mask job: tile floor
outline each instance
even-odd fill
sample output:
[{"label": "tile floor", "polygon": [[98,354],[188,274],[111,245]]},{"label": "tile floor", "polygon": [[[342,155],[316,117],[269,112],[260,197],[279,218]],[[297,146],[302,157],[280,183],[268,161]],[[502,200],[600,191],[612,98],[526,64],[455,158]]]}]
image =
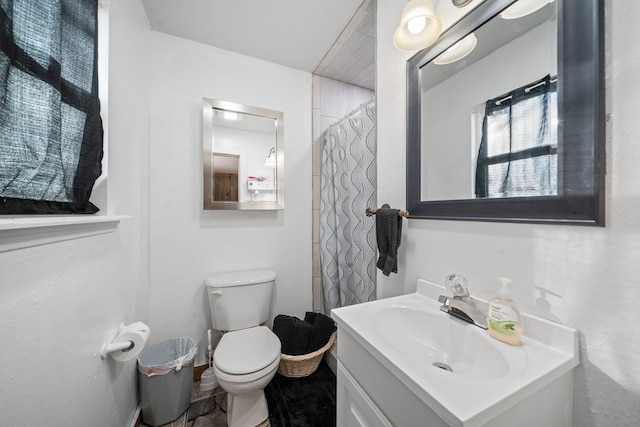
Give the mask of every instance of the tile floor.
[{"label": "tile floor", "polygon": [[[291,427],[295,426],[316,427],[333,427],[335,423],[335,411],[336,381],[335,376],[326,363],[323,361],[317,371],[308,377],[299,379],[282,377],[277,373],[266,391],[266,395],[270,410],[270,421],[268,420],[259,427]],[[219,387],[212,391],[200,392],[199,381],[194,381],[192,387],[192,400],[189,409],[175,421],[160,427],[227,427],[226,418],[226,392]],[[149,427],[142,422],[141,427]]]}]

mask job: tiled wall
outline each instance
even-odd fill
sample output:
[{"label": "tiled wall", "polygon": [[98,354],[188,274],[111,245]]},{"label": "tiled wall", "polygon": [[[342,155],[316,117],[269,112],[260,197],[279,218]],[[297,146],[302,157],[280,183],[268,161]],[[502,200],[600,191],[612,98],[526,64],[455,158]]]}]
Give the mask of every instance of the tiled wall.
[{"label": "tiled wall", "polygon": [[375,92],[370,90],[315,75],[313,75],[313,108],[312,112],[313,140],[313,203],[312,207],[313,219],[313,311],[324,312],[324,308],[320,262],[320,240],[319,217],[322,149],[325,131],[332,124],[337,122],[361,105],[367,103],[375,97]]}]

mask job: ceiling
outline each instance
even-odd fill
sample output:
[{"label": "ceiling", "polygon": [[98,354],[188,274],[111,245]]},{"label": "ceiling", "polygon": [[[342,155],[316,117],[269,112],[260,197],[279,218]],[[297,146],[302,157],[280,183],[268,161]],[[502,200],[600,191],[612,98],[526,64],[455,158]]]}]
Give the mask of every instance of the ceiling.
[{"label": "ceiling", "polygon": [[[152,30],[191,40],[300,70],[312,72],[322,63],[321,75],[345,81],[352,77],[343,77],[339,71],[356,64],[363,69],[373,69],[375,42],[375,32],[371,0],[303,0],[142,0]],[[346,51],[346,42],[355,38],[355,43],[368,45],[365,49],[353,47]],[[356,14],[362,4],[370,9]],[[348,26],[355,14],[357,21]],[[363,83],[346,82],[361,86]],[[336,44],[342,33],[341,43]],[[343,34],[346,27],[352,28]],[[341,56],[341,61],[332,60]],[[358,53],[363,57],[354,58]],[[367,16],[371,21],[366,23]]]}]

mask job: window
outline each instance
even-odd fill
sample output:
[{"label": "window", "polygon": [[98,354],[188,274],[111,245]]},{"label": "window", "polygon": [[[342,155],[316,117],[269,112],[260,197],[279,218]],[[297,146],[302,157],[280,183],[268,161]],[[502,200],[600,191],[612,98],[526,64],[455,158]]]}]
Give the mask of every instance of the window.
[{"label": "window", "polygon": [[97,43],[98,0],[66,0],[58,2],[23,0],[0,0],[0,214],[42,214],[95,213],[99,209],[88,201],[95,181],[101,174],[102,145],[103,133],[98,94]]},{"label": "window", "polygon": [[547,76],[543,78],[486,102],[482,130],[482,135],[476,169],[476,198],[499,197],[543,196],[557,194],[557,79]]}]

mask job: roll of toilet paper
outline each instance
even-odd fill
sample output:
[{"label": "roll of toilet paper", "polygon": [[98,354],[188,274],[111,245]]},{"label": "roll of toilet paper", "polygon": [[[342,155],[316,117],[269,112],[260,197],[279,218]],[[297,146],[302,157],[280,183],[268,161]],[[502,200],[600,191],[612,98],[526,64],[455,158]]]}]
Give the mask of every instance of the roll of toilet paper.
[{"label": "roll of toilet paper", "polygon": [[129,331],[133,330],[150,332],[150,327],[148,326],[144,323],[140,321],[138,321],[122,327],[121,332],[128,330]]},{"label": "roll of toilet paper", "polygon": [[124,327],[112,342],[112,344],[123,343],[128,341],[133,343],[133,347],[123,350],[118,350],[108,353],[115,361],[129,361],[137,358],[143,350],[150,336],[150,328],[142,322],[137,322]]}]

